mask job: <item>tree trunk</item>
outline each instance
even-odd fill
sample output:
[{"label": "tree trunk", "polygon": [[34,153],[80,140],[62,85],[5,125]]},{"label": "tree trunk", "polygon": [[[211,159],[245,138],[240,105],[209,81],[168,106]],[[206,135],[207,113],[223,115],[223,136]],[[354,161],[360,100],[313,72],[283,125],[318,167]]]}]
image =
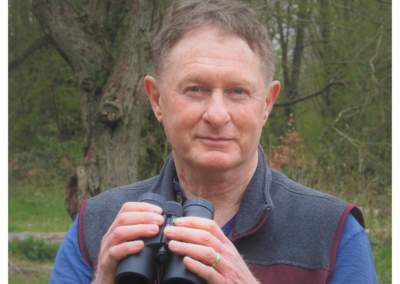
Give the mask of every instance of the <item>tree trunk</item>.
[{"label": "tree trunk", "polygon": [[[77,167],[67,186],[65,201],[68,213],[73,220],[76,216],[82,201],[109,189],[133,183],[138,180],[139,142],[143,117],[148,104],[142,85],[143,77],[151,71],[151,43],[161,23],[165,10],[171,1],[163,1],[157,4],[153,1],[131,1],[128,10],[128,18],[126,34],[119,44],[116,31],[121,22],[119,15],[123,15],[126,2],[92,0],[86,5],[92,10],[88,14],[79,12],[77,7],[71,6],[66,1],[58,0],[47,1],[43,0],[33,0],[33,10],[45,33],[51,37],[58,51],[74,70],[80,87],[81,108],[83,123],[84,145],[84,163]],[[113,28],[106,30],[101,26],[107,20]]]},{"label": "tree trunk", "polygon": [[[283,76],[284,86],[283,90],[285,99],[289,102],[295,100],[298,95],[298,84],[301,72],[301,66],[304,48],[306,22],[302,21],[296,21],[294,27],[290,27],[291,7],[292,3],[287,3],[287,11],[288,19],[286,25],[286,32],[285,34],[283,20],[279,15],[281,13],[281,5],[278,0],[275,4],[275,8],[278,14],[277,18],[277,22],[279,38],[282,53],[281,58],[281,63]],[[302,0],[297,3],[298,8],[297,19],[305,19],[307,15],[311,10],[310,8],[307,12],[308,0]],[[288,104],[283,107],[285,107],[285,113],[288,119],[293,112],[292,104]],[[289,49],[289,38],[291,34],[295,35],[295,43],[292,50]],[[288,56],[292,52],[292,61],[290,65]]]}]

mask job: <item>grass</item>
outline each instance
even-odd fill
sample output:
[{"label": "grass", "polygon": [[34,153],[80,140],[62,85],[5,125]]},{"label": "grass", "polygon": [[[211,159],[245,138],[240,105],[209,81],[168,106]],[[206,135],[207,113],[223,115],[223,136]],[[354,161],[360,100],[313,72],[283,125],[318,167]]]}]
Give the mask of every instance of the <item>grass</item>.
[{"label": "grass", "polygon": [[392,241],[387,241],[386,243],[374,244],[372,242],[372,250],[374,259],[375,267],[378,277],[378,284],[388,284],[392,283]]},{"label": "grass", "polygon": [[[37,232],[66,232],[72,224],[72,222],[64,207],[64,189],[66,182],[61,179],[55,179],[50,182],[42,180],[36,177],[32,177],[17,181],[10,179],[9,188],[9,209],[8,226],[9,232],[20,232],[24,231]],[[8,279],[10,284],[23,284],[48,283],[51,270],[58,246],[46,244],[42,241],[36,241],[31,238],[26,241],[18,242],[14,242],[9,245],[9,277]]]},{"label": "grass", "polygon": [[39,284],[48,283],[49,281],[51,270],[53,265],[52,261],[41,262],[35,261],[30,261],[24,260],[14,257],[9,257],[8,270],[8,284]]},{"label": "grass", "polygon": [[9,219],[8,228],[9,232],[21,232],[25,231],[36,232],[66,232],[72,224],[72,220],[67,213],[64,206],[64,189],[67,183],[59,180],[47,185],[43,185],[40,180],[28,180],[30,179],[18,182],[10,182],[9,189]]}]

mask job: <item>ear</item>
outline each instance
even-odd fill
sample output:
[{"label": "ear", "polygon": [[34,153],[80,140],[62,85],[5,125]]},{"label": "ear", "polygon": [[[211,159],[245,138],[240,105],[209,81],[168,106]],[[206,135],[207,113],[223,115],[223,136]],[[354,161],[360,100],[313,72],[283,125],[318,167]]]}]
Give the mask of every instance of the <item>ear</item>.
[{"label": "ear", "polygon": [[150,76],[146,76],[144,79],[144,87],[150,101],[152,108],[157,119],[161,124],[163,122],[162,115],[162,109],[160,105],[160,93],[159,88],[155,79],[156,78],[154,78]]},{"label": "ear", "polygon": [[269,90],[268,94],[266,98],[266,106],[263,119],[264,119],[264,123],[266,122],[271,111],[272,111],[273,105],[275,102],[279,94],[280,88],[280,82],[278,81],[273,81],[269,86]]}]

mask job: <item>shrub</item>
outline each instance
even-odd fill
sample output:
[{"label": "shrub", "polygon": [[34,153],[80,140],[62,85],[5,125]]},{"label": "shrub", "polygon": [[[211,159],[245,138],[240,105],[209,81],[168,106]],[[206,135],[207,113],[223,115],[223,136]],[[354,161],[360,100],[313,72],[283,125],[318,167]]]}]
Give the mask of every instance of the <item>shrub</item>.
[{"label": "shrub", "polygon": [[9,255],[21,256],[30,260],[34,260],[43,261],[50,260],[50,261],[54,260],[58,250],[59,246],[54,244],[49,244],[42,240],[38,240],[31,237],[24,241],[18,241],[10,243],[8,247]]}]

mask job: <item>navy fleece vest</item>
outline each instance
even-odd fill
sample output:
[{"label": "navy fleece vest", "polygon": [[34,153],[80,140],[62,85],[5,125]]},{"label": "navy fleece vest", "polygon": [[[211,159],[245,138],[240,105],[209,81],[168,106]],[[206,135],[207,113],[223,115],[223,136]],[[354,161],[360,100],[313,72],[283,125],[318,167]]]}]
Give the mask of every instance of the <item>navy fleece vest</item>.
[{"label": "navy fleece vest", "polygon": [[[258,153],[258,165],[254,174],[243,197],[230,238],[255,276],[262,283],[280,283],[285,284],[296,283],[327,283],[332,275],[338,246],[343,226],[350,211],[364,228],[364,221],[361,213],[356,207],[329,195],[321,193],[296,183],[286,177],[281,173],[272,169],[268,169],[263,150],[259,146]],[[175,166],[171,155],[167,160],[160,174],[156,177],[128,186],[110,190],[83,202],[80,212],[78,230],[81,253],[90,266],[95,269],[102,239],[124,203],[130,201],[135,201],[140,194],[146,192],[154,192],[162,195],[168,200],[175,200],[172,181],[176,174]]]}]

